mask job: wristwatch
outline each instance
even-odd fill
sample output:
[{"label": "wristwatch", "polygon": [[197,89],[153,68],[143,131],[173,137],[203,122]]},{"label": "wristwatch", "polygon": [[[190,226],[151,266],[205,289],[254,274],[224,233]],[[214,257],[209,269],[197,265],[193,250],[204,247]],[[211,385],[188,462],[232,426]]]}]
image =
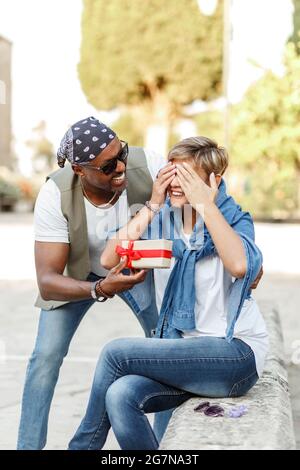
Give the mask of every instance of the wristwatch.
[{"label": "wristwatch", "polygon": [[101,282],[105,279],[103,278],[102,278],[92,283],[91,290],[91,295],[93,299],[99,302],[104,302],[109,298],[115,297],[113,296],[115,295],[110,295],[104,292],[101,287]]}]

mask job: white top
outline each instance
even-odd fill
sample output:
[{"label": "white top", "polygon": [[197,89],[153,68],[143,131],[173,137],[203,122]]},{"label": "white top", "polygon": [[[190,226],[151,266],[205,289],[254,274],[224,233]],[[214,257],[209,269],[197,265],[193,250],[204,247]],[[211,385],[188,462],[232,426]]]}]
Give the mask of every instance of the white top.
[{"label": "white top", "polygon": [[[183,338],[206,336],[225,337],[227,323],[226,319],[230,288],[234,279],[226,270],[219,256],[214,255],[200,260],[196,263],[195,272],[195,286],[196,296],[195,309],[196,329],[192,331],[187,331],[183,333]],[[262,375],[265,360],[268,349],[268,336],[264,320],[254,299],[250,298],[245,301],[238,319],[235,326],[234,337],[242,340],[250,346],[254,352],[258,376]],[[175,263],[175,258],[172,258],[170,269],[154,269],[156,292],[156,299],[158,311],[160,311],[164,293],[171,272]],[[190,235],[182,233],[182,238],[188,247]]]},{"label": "white top", "polygon": [[[127,199],[127,192],[125,188],[115,205],[105,208],[97,208],[84,198],[86,212],[90,259],[92,272],[100,276],[105,276],[107,272],[100,264],[100,257],[104,249],[110,231],[114,232],[120,227],[126,224],[130,219],[130,214]],[[41,188],[36,202],[34,214],[35,240],[43,242],[52,242],[69,243],[68,223],[61,211],[61,195],[59,189],[53,180],[49,179]],[[154,180],[159,170],[166,164],[166,160],[157,153],[145,149],[147,164],[150,174]]]}]

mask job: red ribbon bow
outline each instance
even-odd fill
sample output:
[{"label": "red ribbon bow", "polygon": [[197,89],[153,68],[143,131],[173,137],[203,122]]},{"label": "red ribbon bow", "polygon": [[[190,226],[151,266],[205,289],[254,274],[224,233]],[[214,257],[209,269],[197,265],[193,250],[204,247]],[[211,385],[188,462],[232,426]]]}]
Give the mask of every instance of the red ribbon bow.
[{"label": "red ribbon bow", "polygon": [[128,249],[118,245],[115,249],[116,253],[120,255],[121,257],[126,256],[128,260],[127,263],[127,268],[132,268],[132,261],[139,260],[143,258],[160,258],[158,257],[171,258],[173,253],[169,250],[138,250],[134,249],[134,241],[130,240],[128,244]]}]

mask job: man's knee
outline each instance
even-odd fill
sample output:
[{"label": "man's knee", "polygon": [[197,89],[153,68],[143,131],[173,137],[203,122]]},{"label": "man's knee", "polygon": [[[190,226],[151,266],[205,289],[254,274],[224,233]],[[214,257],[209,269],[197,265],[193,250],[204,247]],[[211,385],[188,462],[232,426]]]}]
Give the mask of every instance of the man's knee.
[{"label": "man's knee", "polygon": [[30,360],[30,364],[37,367],[41,367],[46,370],[49,369],[60,367],[66,354],[64,350],[57,345],[54,344],[50,347],[45,345],[44,347],[35,348],[31,356]]}]

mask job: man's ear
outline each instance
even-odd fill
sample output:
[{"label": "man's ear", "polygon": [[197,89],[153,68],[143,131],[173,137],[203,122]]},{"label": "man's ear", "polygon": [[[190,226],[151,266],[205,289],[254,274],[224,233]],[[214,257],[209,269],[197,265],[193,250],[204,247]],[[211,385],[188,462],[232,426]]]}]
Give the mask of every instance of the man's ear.
[{"label": "man's ear", "polygon": [[72,164],[72,168],[74,173],[79,176],[83,176],[84,175],[82,167],[76,164]]}]

